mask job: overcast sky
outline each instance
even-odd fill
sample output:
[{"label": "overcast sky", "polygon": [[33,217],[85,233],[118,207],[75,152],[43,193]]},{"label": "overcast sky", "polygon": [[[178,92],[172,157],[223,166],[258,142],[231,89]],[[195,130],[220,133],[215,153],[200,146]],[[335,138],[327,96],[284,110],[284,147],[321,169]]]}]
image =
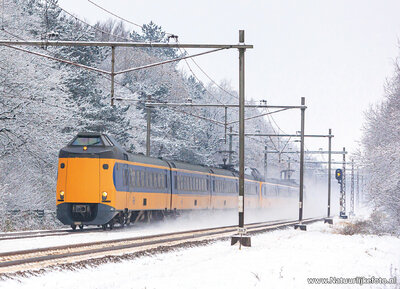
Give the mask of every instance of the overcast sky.
[{"label": "overcast sky", "polygon": [[[246,44],[254,44],[254,49],[246,51],[246,99],[266,99],[270,105],[300,105],[300,97],[306,97],[306,133],[325,134],[331,127],[334,135],[333,147],[337,150],[345,146],[353,150],[357,148],[357,142],[360,138],[364,111],[371,105],[383,99],[383,86],[386,79],[392,77],[394,61],[399,54],[398,40],[400,35],[400,0],[359,0],[243,1],[232,0],[226,1],[205,0],[199,1],[153,1],[92,0],[103,7],[138,24],[148,23],[152,21],[161,26],[168,32],[178,34],[180,43],[218,43],[229,44],[238,42],[238,29],[244,29],[246,33]],[[238,84],[238,52],[233,50],[200,57],[196,60],[210,76],[217,81],[228,80],[236,89]],[[92,24],[99,20],[105,20],[113,17],[85,0],[59,0],[60,6]],[[288,133],[293,133],[300,128],[300,112],[283,112],[274,116],[281,129]],[[327,141],[307,139],[306,146],[310,149],[326,148]],[[200,71],[195,73],[207,82]],[[136,28],[127,24],[127,27]]]}]

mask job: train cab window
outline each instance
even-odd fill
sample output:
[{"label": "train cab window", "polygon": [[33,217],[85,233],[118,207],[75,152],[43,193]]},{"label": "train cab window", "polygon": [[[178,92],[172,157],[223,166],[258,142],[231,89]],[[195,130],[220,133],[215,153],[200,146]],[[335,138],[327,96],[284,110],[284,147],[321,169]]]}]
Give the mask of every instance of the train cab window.
[{"label": "train cab window", "polygon": [[102,140],[100,136],[77,136],[73,142],[70,144],[73,146],[102,146],[104,145]]},{"label": "train cab window", "polygon": [[104,139],[103,137],[106,146],[114,146],[114,145],[110,139],[107,137],[109,136],[103,135]]}]

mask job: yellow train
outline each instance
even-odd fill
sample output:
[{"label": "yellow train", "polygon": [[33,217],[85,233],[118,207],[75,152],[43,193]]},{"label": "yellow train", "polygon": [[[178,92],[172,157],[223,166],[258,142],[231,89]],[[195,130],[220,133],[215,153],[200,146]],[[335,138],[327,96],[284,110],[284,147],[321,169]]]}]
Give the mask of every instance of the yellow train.
[{"label": "yellow train", "polygon": [[[105,230],[108,226],[111,230],[116,222],[122,225],[145,218],[161,218],[169,214],[175,214],[185,210],[232,209],[237,208],[238,200],[238,175],[235,171],[201,166],[180,162],[148,157],[138,154],[129,154],[111,137],[105,134],[95,133],[80,133],[65,147],[60,150],[59,156],[57,186],[57,217],[63,224],[70,225],[74,231],[78,225],[81,229],[85,225],[101,225]],[[297,196],[298,187],[292,184],[285,184],[268,182],[246,175],[245,186],[245,207],[250,208],[263,208],[271,206]]]}]

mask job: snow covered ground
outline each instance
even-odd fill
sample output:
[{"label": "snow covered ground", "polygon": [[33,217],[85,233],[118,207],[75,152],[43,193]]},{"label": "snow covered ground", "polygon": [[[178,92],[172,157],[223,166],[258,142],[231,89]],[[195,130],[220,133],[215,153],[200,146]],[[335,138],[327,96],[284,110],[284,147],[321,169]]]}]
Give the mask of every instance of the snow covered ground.
[{"label": "snow covered ground", "polygon": [[[238,214],[236,210],[228,211],[220,211],[194,211],[185,213],[176,219],[169,219],[165,221],[148,224],[144,223],[136,224],[121,230],[88,232],[83,234],[78,233],[61,236],[51,236],[27,239],[7,240],[0,241],[0,253],[28,249],[42,248],[52,246],[58,246],[86,242],[90,242],[151,235],[173,232],[183,231],[214,227],[233,225],[237,225],[238,221]],[[289,219],[293,220],[298,218],[297,200],[291,202],[287,202],[284,207],[272,208],[263,211],[257,210],[250,210],[246,211],[245,218],[246,223],[283,220]],[[305,218],[322,216],[326,213],[324,207],[320,202],[310,202],[306,203],[307,209],[304,216]]]},{"label": "snow covered ground", "polygon": [[[238,213],[235,211],[195,211],[181,215],[176,219],[170,219],[160,222],[155,222],[150,224],[146,223],[140,223],[121,229],[110,231],[103,231],[87,232],[83,234],[79,232],[63,236],[50,236],[27,239],[7,240],[0,241],[0,252],[7,252],[25,249],[31,249],[65,245],[86,242],[90,242],[151,235],[191,230],[214,227],[233,225],[237,225],[238,219]],[[281,209],[277,210],[270,209],[264,212],[258,211],[248,211],[246,215],[246,223],[265,221],[289,219],[297,219],[296,211],[292,208],[289,209]]]},{"label": "snow covered ground", "polygon": [[229,241],[219,241],[206,246],[179,249],[166,253],[142,257],[118,263],[110,263],[94,267],[72,271],[66,270],[56,270],[27,278],[20,277],[16,280],[8,280],[0,282],[0,288],[96,288],[228,288],[372,288],[399,288],[400,285],[309,285],[307,278],[326,278],[379,277],[388,278],[397,277],[397,282],[400,283],[400,238],[388,236],[356,235],[351,236],[336,234],[331,226],[318,222],[308,226],[308,231],[296,231],[290,228],[270,232],[252,237],[252,247],[239,250],[237,246],[230,246]]}]

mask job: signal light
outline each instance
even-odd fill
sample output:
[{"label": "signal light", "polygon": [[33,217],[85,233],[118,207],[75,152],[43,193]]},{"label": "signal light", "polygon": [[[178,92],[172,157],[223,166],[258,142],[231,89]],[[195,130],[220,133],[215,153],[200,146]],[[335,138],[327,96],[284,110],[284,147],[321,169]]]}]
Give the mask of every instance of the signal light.
[{"label": "signal light", "polygon": [[342,180],[342,171],[341,169],[337,169],[335,173],[335,177],[338,181],[339,182],[343,181]]}]

